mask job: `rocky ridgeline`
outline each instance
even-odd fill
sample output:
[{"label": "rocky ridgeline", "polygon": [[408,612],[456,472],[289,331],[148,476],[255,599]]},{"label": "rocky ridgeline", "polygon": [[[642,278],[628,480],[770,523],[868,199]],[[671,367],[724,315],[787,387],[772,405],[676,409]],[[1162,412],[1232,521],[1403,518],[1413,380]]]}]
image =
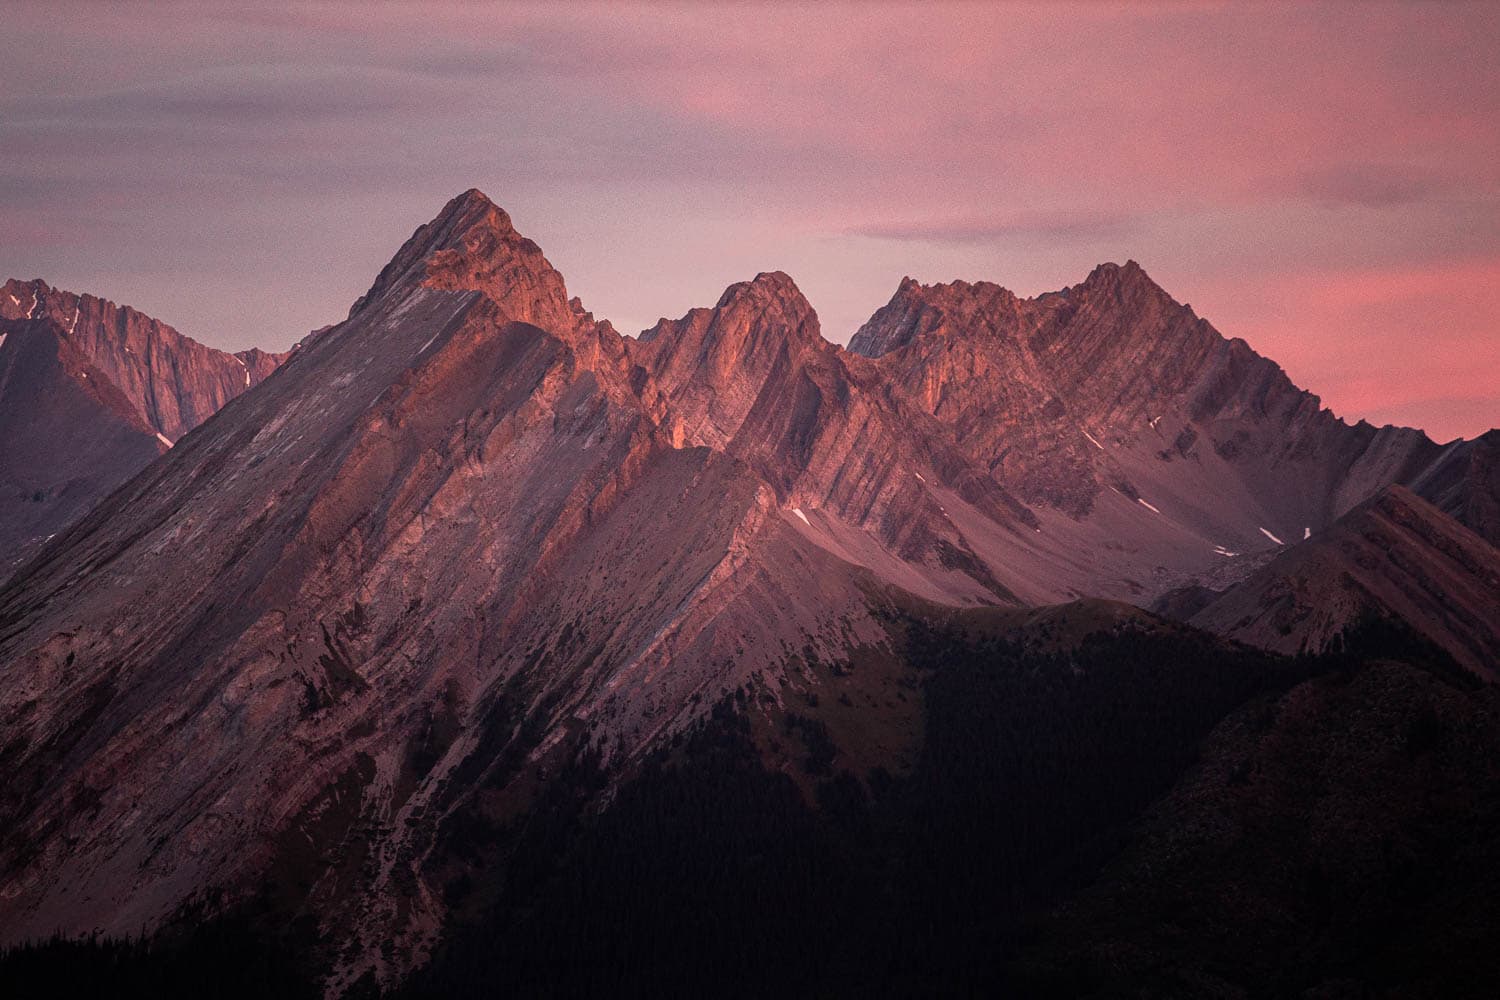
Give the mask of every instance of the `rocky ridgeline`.
[{"label": "rocky ridgeline", "polygon": [[[1225,340],[1131,265],[1099,267],[1083,284],[1029,301],[987,284],[924,287],[908,280],[844,350],[823,340],[814,311],[784,273],[733,285],[716,303],[629,339],[585,311],[541,252],[479,191],[465,192],[412,236],[348,313],[63,533],[0,594],[0,760],[13,778],[1,791],[0,892],[0,924],[10,936],[152,927],[208,885],[243,894],[272,874],[308,888],[304,907],[338,948],[334,992],[366,975],[390,983],[431,951],[447,913],[441,886],[452,817],[480,812],[499,822],[583,749],[614,766],[638,761],[738,691],[775,704],[798,674],[887,641],[888,606],[1037,605],[1093,595],[1144,604],[1190,584],[1216,592],[1398,482],[1484,533],[1495,526],[1491,444],[1436,445],[1416,431],[1343,425],[1242,342]],[[161,362],[165,328],[82,299],[80,326],[121,332],[103,361],[72,362],[114,384],[118,421],[152,435],[198,391],[230,391],[240,359],[254,384],[274,358],[220,357],[189,378]],[[7,334],[67,336],[69,299],[38,286],[14,284]],[[178,402],[141,411],[131,391]],[[1458,545],[1490,546],[1462,528]]]}]

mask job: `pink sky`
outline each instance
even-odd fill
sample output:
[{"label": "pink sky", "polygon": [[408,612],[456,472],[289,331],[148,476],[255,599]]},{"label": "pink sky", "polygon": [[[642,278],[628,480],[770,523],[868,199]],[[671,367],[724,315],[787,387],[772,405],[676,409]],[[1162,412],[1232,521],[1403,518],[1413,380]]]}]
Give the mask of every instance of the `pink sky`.
[{"label": "pink sky", "polygon": [[460,189],[482,187],[546,250],[587,306],[628,332],[715,300],[725,285],[771,268],[791,273],[820,313],[826,337],[844,342],[900,280],[991,279],[1028,295],[1076,282],[1100,261],[1133,259],[1227,335],[1244,337],[1346,418],[1416,424],[1443,440],[1500,425],[1500,51],[1500,6],[1451,4],[1308,6],[770,5],[623,7],[317,6],[244,15],[231,7],[8,5],[0,55],[0,276],[37,277],[132,304],[215,346],[279,348],[341,315],[407,235]]}]

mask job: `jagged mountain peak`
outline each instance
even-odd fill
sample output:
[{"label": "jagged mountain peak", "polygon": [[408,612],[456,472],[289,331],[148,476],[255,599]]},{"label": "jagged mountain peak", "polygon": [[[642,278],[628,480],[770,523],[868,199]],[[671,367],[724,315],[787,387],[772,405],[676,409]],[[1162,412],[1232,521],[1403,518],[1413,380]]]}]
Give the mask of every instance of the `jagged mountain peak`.
[{"label": "jagged mountain peak", "polygon": [[727,287],[712,308],[694,308],[677,320],[663,319],[630,343],[630,353],[637,363],[650,371],[664,399],[671,400],[680,427],[687,429],[685,440],[721,446],[731,438],[770,378],[784,376],[800,357],[829,355],[835,349],[822,337],[817,315],[794,281],[782,271],[771,271]]},{"label": "jagged mountain peak", "polygon": [[[448,910],[454,824],[494,816],[585,747],[625,760],[664,745],[734,692],[784,689],[849,650],[883,644],[885,611],[869,601],[1035,605],[1083,595],[1144,602],[1178,584],[1245,579],[1261,556],[1321,544],[1336,514],[1431,461],[1426,444],[1333,425],[1269,363],[1236,348],[1163,294],[1135,263],[1103,265],[1066,292],[1025,300],[990,282],[923,285],[909,278],[856,340],[879,360],[853,357],[821,339],[816,313],[787,274],[767,271],[633,341],[590,319],[537,247],[480,191],[468,190],[412,235],[343,324],[307,338],[290,365],[191,435],[66,533],[0,595],[0,661],[16,664],[0,689],[0,717],[20,720],[6,769],[36,779],[0,788],[0,822],[27,851],[0,849],[0,923],[11,936],[158,925],[198,886],[246,894],[268,873],[324,879],[306,909],[342,956],[328,993],[420,964]],[[1414,542],[1386,515],[1357,556],[1378,557],[1388,537],[1418,599],[1479,547],[1441,529]],[[1492,457],[1453,448],[1423,487],[1476,523],[1494,524]],[[1081,609],[1110,628],[1139,618],[1115,605]],[[330,863],[307,848],[360,842],[369,846]],[[67,329],[46,294],[31,326]],[[54,441],[0,427],[0,445]],[[249,353],[222,360],[248,385]],[[16,286],[14,308],[31,309],[31,286]]]},{"label": "jagged mountain peak", "polygon": [[428,226],[423,250],[428,254],[448,250],[473,253],[479,241],[487,238],[505,239],[517,234],[510,215],[477,189],[471,189],[451,199]]},{"label": "jagged mountain peak", "polygon": [[925,285],[908,278],[903,280],[891,302],[916,302],[935,307],[988,307],[1013,308],[1022,301],[1015,293],[996,283],[983,280],[970,282],[962,279]]},{"label": "jagged mountain peak", "polygon": [[0,492],[29,498],[25,505],[10,504],[0,518],[0,577],[17,567],[29,554],[234,398],[268,377],[287,356],[253,348],[232,354],[209,347],[136,310],[93,295],[76,294],[36,279],[7,281],[0,288],[0,433]]},{"label": "jagged mountain peak", "polygon": [[849,351],[867,357],[878,357],[903,347],[919,336],[928,335],[967,337],[996,325],[997,318],[1015,316],[1022,302],[1014,293],[996,283],[959,281],[924,285],[909,277],[904,277],[889,302],[879,310],[850,338]]},{"label": "jagged mountain peak", "polygon": [[1122,264],[1112,261],[1105,261],[1095,266],[1085,280],[1086,283],[1115,279],[1134,280],[1150,280],[1148,275],[1138,262],[1133,259],[1128,259]]},{"label": "jagged mountain peak", "polygon": [[477,188],[470,188],[449,200],[443,212],[469,213],[474,212],[498,216],[505,226],[510,227],[510,219],[507,213],[483,192]]},{"label": "jagged mountain peak", "polygon": [[741,290],[750,289],[761,290],[769,294],[781,296],[795,296],[800,297],[801,293],[794,281],[788,274],[780,270],[765,272],[759,272],[752,280],[736,283],[728,287],[721,297],[718,305],[722,306],[724,302]]},{"label": "jagged mountain peak", "polygon": [[350,318],[381,301],[394,307],[421,287],[462,292],[476,292],[495,302],[512,319],[561,330],[577,326],[583,314],[581,304],[571,303],[561,274],[551,265],[535,242],[517,232],[508,214],[477,189],[470,189],[450,200],[433,220],[418,228],[381,272],[368,292],[351,306]]},{"label": "jagged mountain peak", "polygon": [[427,254],[444,249],[459,249],[467,239],[486,233],[503,235],[515,233],[515,227],[508,213],[477,188],[471,188],[449,200],[431,221],[418,229],[413,237],[422,253]]},{"label": "jagged mountain peak", "polygon": [[768,322],[782,326],[805,338],[809,335],[820,338],[820,329],[816,314],[810,303],[790,276],[780,270],[760,273],[752,280],[731,285],[722,294],[714,308],[722,313],[754,312],[764,316]]},{"label": "jagged mountain peak", "polygon": [[729,285],[711,309],[695,308],[678,320],[662,319],[638,339],[643,355],[654,355],[658,367],[669,366],[691,357],[712,358],[717,369],[726,372],[765,362],[778,353],[826,347],[816,312],[790,276],[780,271],[758,273],[754,279]]},{"label": "jagged mountain peak", "polygon": [[936,333],[948,336],[968,336],[995,326],[1009,328],[1020,311],[1031,310],[1039,319],[1051,307],[1077,304],[1079,300],[1107,302],[1114,306],[1164,308],[1168,306],[1191,313],[1189,307],[1179,305],[1132,259],[1122,264],[1107,262],[1095,266],[1082,282],[1026,300],[995,282],[962,280],[924,284],[909,276],[903,277],[891,299],[851,338],[849,350],[871,358],[897,350],[922,333]]},{"label": "jagged mountain peak", "polygon": [[1134,259],[1128,259],[1124,264],[1108,261],[1096,265],[1083,281],[1070,288],[1089,291],[1149,291],[1166,294],[1161,288]]},{"label": "jagged mountain peak", "polygon": [[214,413],[231,398],[268,376],[288,356],[252,348],[231,354],[187,337],[160,320],[102,297],[59,289],[38,278],[25,282],[10,280],[0,290],[0,321],[47,320],[120,389],[155,431],[174,441]]}]

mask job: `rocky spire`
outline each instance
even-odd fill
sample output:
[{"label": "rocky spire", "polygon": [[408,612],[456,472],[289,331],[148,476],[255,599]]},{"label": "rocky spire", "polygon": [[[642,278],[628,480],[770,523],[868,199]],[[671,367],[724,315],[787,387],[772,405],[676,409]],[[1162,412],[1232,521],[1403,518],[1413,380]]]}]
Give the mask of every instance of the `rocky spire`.
[{"label": "rocky spire", "polygon": [[919,336],[934,333],[945,336],[969,336],[999,328],[1009,329],[1015,325],[1020,300],[1008,290],[994,283],[957,281],[944,284],[923,285],[910,277],[904,277],[889,302],[874,314],[854,335],[849,344],[851,353],[874,358],[903,347]]},{"label": "rocky spire", "polygon": [[552,329],[573,327],[581,310],[570,305],[563,279],[534,242],[516,231],[508,214],[477,189],[471,189],[449,201],[436,218],[418,229],[382,271],[368,292],[352,305],[350,318],[380,302],[399,302],[418,287],[478,292],[497,303],[513,319]]}]

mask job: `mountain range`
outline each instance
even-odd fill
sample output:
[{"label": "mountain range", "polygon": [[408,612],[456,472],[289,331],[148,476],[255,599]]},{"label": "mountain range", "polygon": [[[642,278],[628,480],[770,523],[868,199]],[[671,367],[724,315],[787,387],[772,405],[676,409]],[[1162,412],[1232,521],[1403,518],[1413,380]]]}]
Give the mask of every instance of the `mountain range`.
[{"label": "mountain range", "polygon": [[[556,935],[513,957],[521,971],[590,920],[552,907],[575,885],[636,884],[618,900],[641,928],[676,929],[629,908],[674,879],[642,859],[673,842],[652,811],[720,801],[673,766],[724,767],[786,832],[805,827],[829,873],[857,858],[906,858],[892,885],[964,885],[932,856],[979,857],[989,835],[1035,868],[984,869],[1019,911],[1047,913],[1031,975],[1078,961],[1054,942],[1123,898],[1147,913],[1131,887],[1192,812],[1197,746],[1252,753],[1221,729],[1369,659],[1454,687],[1448,717],[1489,718],[1500,637],[1500,432],[1440,445],[1416,429],[1345,424],[1243,341],[1225,338],[1131,263],[1102,265],[1073,287],[1025,300],[987,282],[923,286],[907,278],[844,349],[824,339],[815,312],[787,274],[766,272],[632,338],[592,316],[502,210],[472,189],[415,232],[340,322],[282,355],[212,351],[127,308],[16,281],[0,297],[0,461],[11,575],[0,606],[0,927],[6,942],[177,927],[188,913],[264,910],[306,931],[324,992],[437,988],[494,950],[461,928],[503,928],[515,942],[556,916]],[[950,911],[974,917],[927,954],[957,956],[1021,932],[966,896]],[[812,864],[767,833],[745,849],[785,877]],[[794,893],[778,903],[839,923],[848,913]],[[1075,732],[1097,732],[1088,752],[1031,750]],[[1061,910],[1058,893],[1103,870],[1105,881]],[[550,822],[567,855],[527,855]],[[1073,791],[1043,793],[1019,772],[1078,781]],[[1013,830],[1007,800],[1049,817]],[[1143,839],[1122,854],[1092,836],[1126,837],[1135,822]],[[955,732],[1008,749],[982,759]],[[546,905],[520,900],[552,870]],[[922,830],[912,815],[970,817]],[[921,911],[928,888],[897,896]],[[1358,707],[1332,693],[1329,714]]]}]

